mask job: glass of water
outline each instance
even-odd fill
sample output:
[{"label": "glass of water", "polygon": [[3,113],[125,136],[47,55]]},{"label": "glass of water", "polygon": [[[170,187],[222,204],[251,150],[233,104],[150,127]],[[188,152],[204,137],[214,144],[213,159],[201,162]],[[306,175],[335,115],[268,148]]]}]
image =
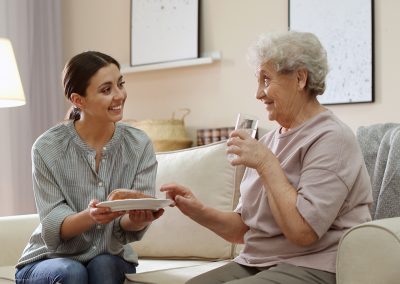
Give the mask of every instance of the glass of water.
[{"label": "glass of water", "polygon": [[[253,115],[241,113],[240,112],[237,116],[235,127],[235,130],[246,130],[247,133],[253,138],[255,138],[258,126],[259,121],[257,117]],[[232,154],[228,154],[228,160],[230,161],[234,160],[237,156],[238,155]]]}]

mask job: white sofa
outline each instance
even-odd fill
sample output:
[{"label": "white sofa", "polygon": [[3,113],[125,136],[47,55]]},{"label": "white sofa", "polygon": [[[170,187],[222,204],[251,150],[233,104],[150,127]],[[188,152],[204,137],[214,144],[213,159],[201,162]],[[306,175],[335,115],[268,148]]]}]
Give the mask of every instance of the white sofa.
[{"label": "white sofa", "polygon": [[[142,241],[131,244],[136,250],[140,257],[137,274],[127,275],[127,283],[145,283],[180,284],[196,275],[219,266],[232,259],[240,248],[225,241],[208,230],[198,225],[182,214],[175,208],[167,208],[164,216],[152,224]],[[157,158],[159,165],[157,180],[157,189],[162,183],[173,182],[182,183],[191,188],[199,199],[213,207],[229,211],[235,207],[239,196],[239,183],[243,173],[243,168],[230,166],[226,158],[226,148],[225,141],[208,145],[171,152],[158,153]],[[395,283],[400,283],[400,270],[398,266],[400,262],[400,218],[393,218],[363,224],[352,229],[342,238],[339,248],[337,265],[338,271],[338,283],[342,284]],[[17,216],[0,217],[0,283],[13,283],[14,266],[31,233],[39,222],[37,214]]]}]

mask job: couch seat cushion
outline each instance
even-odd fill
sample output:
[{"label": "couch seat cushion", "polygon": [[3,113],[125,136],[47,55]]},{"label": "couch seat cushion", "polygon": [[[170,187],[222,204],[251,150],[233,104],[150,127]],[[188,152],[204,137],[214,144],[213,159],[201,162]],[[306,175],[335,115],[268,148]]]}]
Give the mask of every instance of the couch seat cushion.
[{"label": "couch seat cushion", "polygon": [[[230,261],[229,260],[219,261],[193,261],[187,260],[177,261],[173,261],[169,264],[170,260],[163,261],[157,260],[149,260],[153,263],[147,263],[148,267],[156,268],[157,266],[161,270],[154,270],[145,272],[141,272],[138,266],[138,273],[134,274],[126,274],[127,280],[124,284],[137,283],[152,283],[175,284],[183,284],[188,280],[196,276],[226,264]],[[171,268],[172,265],[176,265],[176,268]],[[167,268],[162,270],[162,267]]]}]

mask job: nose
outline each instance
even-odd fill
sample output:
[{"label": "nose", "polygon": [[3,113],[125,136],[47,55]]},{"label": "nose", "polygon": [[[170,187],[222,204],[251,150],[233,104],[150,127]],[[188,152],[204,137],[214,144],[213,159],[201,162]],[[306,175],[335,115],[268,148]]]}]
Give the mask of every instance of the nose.
[{"label": "nose", "polygon": [[127,95],[125,89],[122,89],[116,88],[116,92],[114,96],[115,101],[116,100],[125,99]]},{"label": "nose", "polygon": [[264,84],[259,84],[258,88],[256,92],[256,97],[259,101],[260,100],[266,95],[265,89],[263,85]]}]

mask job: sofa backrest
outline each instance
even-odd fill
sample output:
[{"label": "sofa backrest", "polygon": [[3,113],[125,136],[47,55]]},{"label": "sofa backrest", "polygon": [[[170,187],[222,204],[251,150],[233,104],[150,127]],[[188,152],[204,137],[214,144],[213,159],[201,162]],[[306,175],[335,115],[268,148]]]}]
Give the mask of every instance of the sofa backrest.
[{"label": "sofa backrest", "polygon": [[[158,191],[161,185],[167,183],[175,182],[190,188],[197,198],[209,206],[225,211],[232,211],[237,205],[239,194],[239,187],[244,168],[231,166],[226,157],[226,142],[218,142],[202,146],[170,152],[157,153],[158,167],[156,186],[157,196],[165,198],[165,194]],[[167,207],[163,216],[152,224],[141,241],[135,242],[131,244],[141,258],[210,259],[228,259],[234,256],[235,246],[215,234],[209,230],[199,225],[184,215],[176,207]]]},{"label": "sofa backrest", "polygon": [[373,199],[373,203],[370,210],[373,219],[380,219],[400,216],[400,136],[400,123],[384,123],[382,124],[376,124],[368,126],[362,126],[357,129],[357,136],[364,158],[365,163],[371,179]]}]

